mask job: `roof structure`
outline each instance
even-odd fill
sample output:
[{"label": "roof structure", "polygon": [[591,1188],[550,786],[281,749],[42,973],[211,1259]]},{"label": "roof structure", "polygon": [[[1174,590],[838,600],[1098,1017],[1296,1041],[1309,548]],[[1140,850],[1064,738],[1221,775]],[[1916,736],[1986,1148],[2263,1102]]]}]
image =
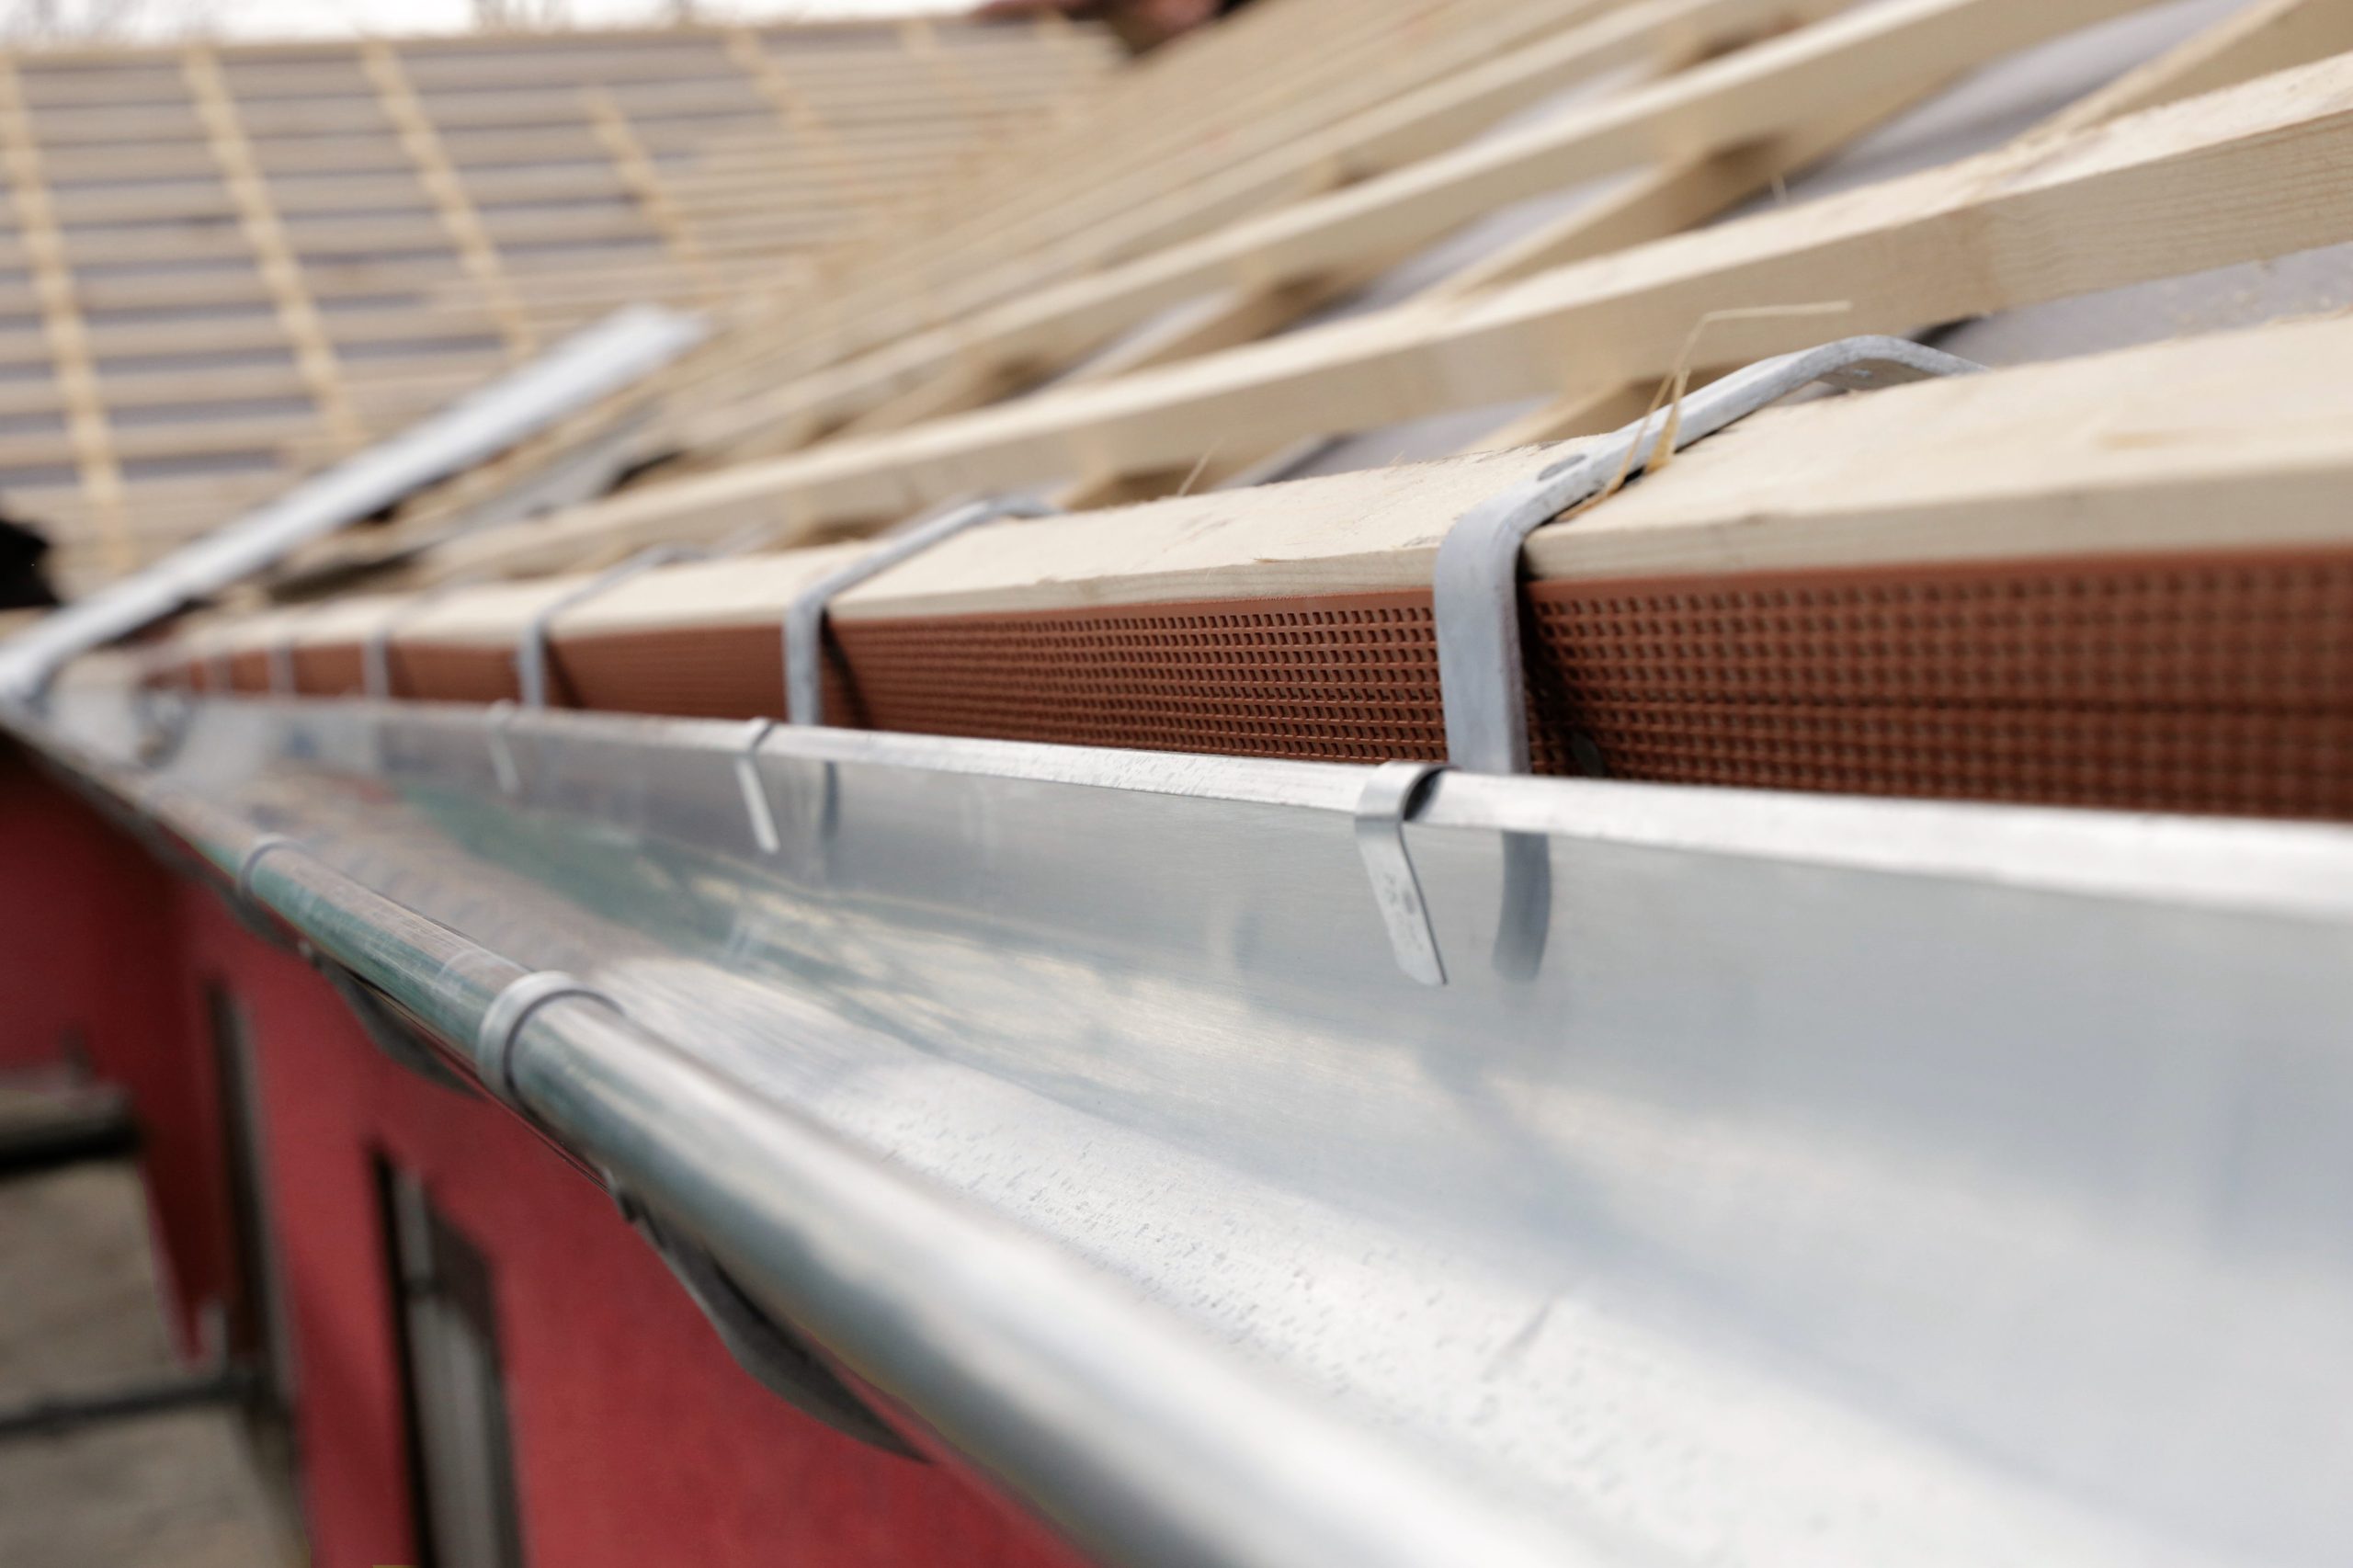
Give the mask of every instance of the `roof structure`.
[{"label": "roof structure", "polygon": [[[180,644],[176,679],[350,691],[379,622],[419,695],[487,701],[519,694],[515,648],[544,636],[560,695],[597,707],[731,718],[781,713],[788,673],[756,651],[800,596],[858,553],[829,542],[991,491],[1051,496],[1072,519],[999,521],[850,586],[832,608],[835,720],[931,733],[1364,760],[1444,755],[1427,576],[1454,481],[1389,464],[1598,434],[1738,363],[1858,332],[1920,330],[2008,362],[2041,358],[2018,312],[2075,309],[2075,347],[2119,347],[2329,307],[2353,289],[2353,218],[2334,152],[2353,16],[2314,0],[2147,5],[2136,0],[1475,0],[1345,7],[1296,0],[1259,10],[1119,80],[1089,118],[1048,130],[769,305],[625,403],[644,478],[619,493],[522,521],[475,506],[620,416],[611,403],[321,552],[388,579],[356,597],[221,620]],[[2040,764],[1920,771],[1898,737],[1910,722],[1848,687],[1850,649],[1780,696],[1741,698],[1723,718],[1760,737],[1718,756],[1664,692],[1711,687],[1726,635],[1776,647],[1790,631],[1744,597],[1647,652],[1671,674],[1587,761],[1638,777],[1945,793],[2296,812],[2321,809],[2334,785],[2278,790],[2269,748],[2246,749],[2226,779]],[[1643,605],[1784,557],[1760,538],[1732,556],[1680,546],[1616,559]],[[2117,693],[2063,680],[2040,722],[2075,724],[2070,748],[2101,756],[2134,744],[2103,720]],[[2007,655],[1960,649],[1907,702],[1972,688],[1978,659],[2058,658],[2055,622]],[[1847,543],[1852,558],[1918,594],[1956,557]],[[1555,527],[1530,546],[1541,602],[1593,574]],[[1553,608],[1549,687],[1579,690],[1567,608]],[[1539,766],[1572,771],[1597,720],[1539,738]],[[711,565],[655,561],[607,585],[596,574],[654,549],[751,557]],[[1853,729],[1860,754],[1779,703]],[[1837,551],[1791,545],[1813,573],[1837,569]],[[2165,709],[2207,701],[2187,687],[2144,696]],[[1792,501],[1791,540],[1813,538],[1813,506]],[[1381,472],[1270,489],[1269,477]],[[2008,531],[2021,562],[2051,551]],[[1781,589],[1829,592],[1803,572]],[[1997,729],[2015,696],[1986,699]]]},{"label": "roof structure", "polygon": [[[1086,1553],[1154,1565],[2333,1562],[2347,1537],[2353,1277],[2342,1151],[2353,1143],[2353,6],[2341,0],[1264,0],[1105,79],[729,309],[707,341],[156,630],[0,687],[0,723],[388,1024],[386,1050],[507,1106],[729,1288],[722,1301],[881,1424],[961,1455]],[[159,619],[193,597],[153,572]]]},{"label": "roof structure", "polygon": [[[661,461],[640,489],[570,517],[449,548],[427,572],[561,568],[639,541],[716,536],[779,509],[777,540],[880,527],[980,486],[1044,485],[1073,505],[1129,501],[1298,470],[1305,442],[1445,415],[1457,445],[1492,446],[1593,432],[1631,416],[1703,315],[1736,307],[1693,350],[1718,364],[1873,325],[1897,329],[2028,303],[2026,290],[1936,291],[1881,260],[1875,234],[1901,224],[1874,213],[1853,242],[1871,272],[1856,281],[1785,280],[1768,254],[1733,255],[1754,233],[1811,247],[1840,208],[1732,228],[1701,278],[1671,297],[1663,279],[1700,246],[1643,248],[1724,214],[1984,152],[2147,57],[2184,50],[2148,78],[2075,109],[2071,125],[2247,74],[2342,45],[2342,12],[2322,6],[1961,0],[1850,6],[1829,0],[1648,0],[1643,4],[1480,0],[1347,6],[1286,0],[1150,59],[1079,119],[1004,154],[773,303],[775,325],[733,332],[668,378],[640,455]],[[360,557],[396,557],[465,528],[467,507],[540,460],[529,453],[417,505],[390,533],[366,536]],[[1614,330],[1547,340],[1495,302],[1552,293],[1551,315]],[[1900,186],[1923,216],[1949,206],[1959,174]],[[1373,462],[1447,449],[1388,439]],[[2158,251],[2154,270],[2198,271],[2200,258]],[[1654,319],[1647,343],[1623,341],[1633,321]],[[583,421],[536,449],[582,439]]]},{"label": "roof structure", "polygon": [[285,488],[290,480],[381,439],[618,304],[652,300],[730,312],[793,282],[813,256],[1022,128],[1072,108],[1116,60],[1104,39],[1068,27],[915,21],[892,25],[825,25],[40,51],[0,56],[0,490],[17,511],[50,526],[67,587],[85,589]]}]

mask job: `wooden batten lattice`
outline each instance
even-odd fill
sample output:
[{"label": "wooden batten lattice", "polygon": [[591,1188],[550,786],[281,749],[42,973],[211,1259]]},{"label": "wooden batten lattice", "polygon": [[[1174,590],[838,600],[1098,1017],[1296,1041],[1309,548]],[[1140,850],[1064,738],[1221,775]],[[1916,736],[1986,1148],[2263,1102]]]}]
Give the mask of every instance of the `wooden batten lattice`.
[{"label": "wooden batten lattice", "polygon": [[[53,536],[63,585],[74,590],[129,569],[284,487],[293,478],[400,427],[605,312],[637,300],[730,308],[800,277],[795,262],[847,232],[876,193],[905,190],[958,165],[977,139],[1051,119],[1117,63],[1104,40],[1062,28],[946,26],[914,34],[892,26],[829,26],[21,51],[0,58],[0,156],[11,222],[0,233],[0,494]],[[775,94],[790,79],[795,108],[780,114]]]},{"label": "wooden batten lattice", "polygon": [[[944,733],[1330,759],[1443,756],[1428,588],[1435,540],[1466,505],[1555,460],[1538,442],[1610,427],[1725,366],[1850,334],[1967,321],[2353,240],[2353,14],[2328,0],[2257,0],[1970,157],[1804,200],[1783,187],[1981,67],[2158,7],[2116,0],[1284,0],[1113,78],[924,189],[853,195],[835,169],[813,181],[856,222],[709,347],[631,400],[661,467],[624,493],[467,533],[467,509],[614,422],[604,409],[427,497],[340,563],[396,559],[409,579],[444,585],[428,610],[394,590],[193,626],[158,663],[160,679],[259,690],[277,674],[320,697],[354,690],[359,645],[389,616],[403,695],[484,702],[514,695],[513,644],[539,610],[645,545],[755,540],[750,555],[654,570],[563,616],[551,638],[561,700],[620,710],[774,717],[782,699],[777,627],[792,597],[858,547],[836,542],[975,492],[1055,493],[1073,516],[983,526],[862,584],[832,607],[831,722]],[[2353,544],[2334,498],[2353,461],[2331,383],[2347,330],[2332,321],[2174,343],[1761,415],[1529,541],[1529,676],[1539,767],[1667,780],[2353,819],[2353,674],[2336,629],[2353,612]],[[730,249],[677,186],[652,192],[632,116],[592,104],[608,160],[679,271],[723,280]],[[1446,417],[1483,430],[1450,461],[1254,484],[1319,439]],[[1469,227],[1535,200],[1554,205],[1452,268],[1411,268]],[[727,41],[781,124],[814,114],[766,47]],[[979,82],[915,28],[934,95],[971,119]],[[767,166],[733,148],[709,173],[756,186]],[[1311,317],[1370,288],[1380,302],[1316,326]]]}]

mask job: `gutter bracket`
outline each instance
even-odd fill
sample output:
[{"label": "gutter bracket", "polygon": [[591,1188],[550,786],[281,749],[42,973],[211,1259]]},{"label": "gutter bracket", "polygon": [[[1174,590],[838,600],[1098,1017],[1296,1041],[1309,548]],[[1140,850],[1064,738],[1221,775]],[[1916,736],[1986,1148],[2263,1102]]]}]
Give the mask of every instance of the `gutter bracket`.
[{"label": "gutter bracket", "polygon": [[983,497],[889,534],[872,550],[804,587],[789,605],[782,628],[787,722],[800,727],[823,724],[823,638],[828,606],[840,593],[973,527],[1007,518],[1035,518],[1060,514],[1061,508],[1030,496]]},{"label": "gutter bracket", "polygon": [[775,720],[761,718],[748,721],[745,738],[733,760],[733,767],[745,807],[754,842],[761,853],[774,855],[780,849],[781,840],[773,808],[759,769],[758,749],[776,726]]},{"label": "gutter bracket", "polygon": [[483,720],[483,733],[496,783],[502,794],[515,798],[521,793],[521,778],[511,738],[506,732],[517,709],[511,700],[501,699],[487,705]]},{"label": "gutter bracket", "polygon": [[295,633],[290,632],[286,637],[268,645],[265,653],[267,693],[273,697],[292,697],[299,694],[295,665]]},{"label": "gutter bracket", "polygon": [[641,551],[546,604],[532,616],[517,645],[515,661],[520,705],[537,710],[547,707],[549,695],[549,642],[552,623],[559,615],[649,571],[664,565],[709,558],[710,552],[699,546],[664,543]]},{"label": "gutter bracket", "polygon": [[1418,808],[1430,782],[1448,767],[1444,763],[1395,759],[1379,766],[1360,794],[1354,819],[1357,842],[1376,903],[1386,925],[1393,954],[1401,970],[1410,978],[1427,986],[1444,986],[1448,981],[1436,934],[1402,829]]},{"label": "gutter bracket", "polygon": [[362,693],[371,699],[383,700],[392,698],[391,648],[395,630],[437,602],[480,581],[480,574],[469,573],[441,582],[401,601],[394,609],[369,632],[362,644]]},{"label": "gutter bracket", "polygon": [[[1454,767],[1483,773],[1523,774],[1531,770],[1518,587],[1521,548],[1529,534],[1570,507],[1601,494],[1617,477],[1642,472],[1666,437],[1667,413],[1661,410],[1589,443],[1519,486],[1478,504],[1461,515],[1439,545],[1433,582],[1433,606],[1449,759]],[[1758,362],[1688,394],[1677,410],[1672,449],[1679,449],[1814,381],[1856,391],[1980,371],[1984,366],[1896,336],[1859,335]]]}]

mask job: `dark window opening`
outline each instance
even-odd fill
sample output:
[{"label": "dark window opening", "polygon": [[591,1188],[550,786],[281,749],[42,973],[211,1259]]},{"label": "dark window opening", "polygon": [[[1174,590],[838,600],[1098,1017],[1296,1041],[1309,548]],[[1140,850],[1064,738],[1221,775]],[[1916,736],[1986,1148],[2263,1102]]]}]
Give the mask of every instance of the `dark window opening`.
[{"label": "dark window opening", "polygon": [[490,1266],[479,1250],[438,1212],[415,1177],[380,1159],[379,1174],[385,1209],[410,1438],[411,1474],[420,1568],[521,1568],[524,1563]]},{"label": "dark window opening", "polygon": [[227,988],[216,983],[206,987],[205,1001],[225,1165],[233,1286],[226,1314],[226,1351],[237,1364],[250,1369],[259,1401],[272,1413],[283,1413],[290,1403],[291,1372],[266,1184],[258,1075],[251,1031],[242,1006]]},{"label": "dark window opening", "polygon": [[220,1352],[236,1377],[249,1452],[291,1540],[300,1538],[303,1529],[297,1476],[300,1465],[291,1413],[295,1392],[293,1347],[267,1178],[267,1145],[257,1054],[246,1013],[234,994],[217,981],[207,983],[203,997],[222,1159],[231,1276],[220,1325]]}]

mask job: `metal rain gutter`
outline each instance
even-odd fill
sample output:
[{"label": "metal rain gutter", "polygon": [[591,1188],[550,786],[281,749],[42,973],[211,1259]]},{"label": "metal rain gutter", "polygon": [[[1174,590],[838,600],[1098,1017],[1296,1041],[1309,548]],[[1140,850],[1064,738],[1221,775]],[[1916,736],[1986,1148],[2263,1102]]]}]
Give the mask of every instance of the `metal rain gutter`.
[{"label": "metal rain gutter", "polygon": [[[2331,1164],[2272,1159],[2217,1231],[2197,1199],[2235,1142],[2279,1143],[2279,1094],[2329,1149],[2353,1145],[2353,1062],[2332,1051],[2353,984],[2353,835],[2340,829],[1529,778],[1515,725],[1516,563],[1527,530],[1639,460],[1819,378],[1865,385],[1975,368],[1899,340],[1859,338],[1763,363],[1701,393],[1688,428],[1643,422],[1457,520],[1439,553],[1440,676],[1454,764],[1306,765],[828,730],[797,697],[790,724],[655,720],[523,707],[187,699],[82,681],[12,725],[318,958],[348,995],[378,995],[615,1194],[729,1338],[781,1345],[762,1381],[847,1430],[873,1423],[806,1345],[1108,1562],[1241,1567],[1690,1561],[1685,1470],[1710,1475],[1701,1558],[1884,1563],[1934,1539],[1966,1559],[2139,1562],[2161,1541],[2185,1562],[2325,1556],[2353,1519],[2280,1437],[2353,1404],[2353,1247]],[[2217,1322],[2230,1343],[2298,1346],[2291,1376],[2215,1391]],[[2122,1379],[2086,1382],[2074,1346],[2130,1313],[2144,1354]],[[2245,1079],[2218,1139],[2148,1087]],[[983,501],[880,548],[901,554],[1006,504]],[[2189,1460],[2154,1435],[2216,1399]],[[2302,1272],[2283,1279],[2244,1258],[2283,1235]],[[773,1317],[729,1335],[723,1305],[738,1289]],[[824,584],[790,618],[806,644],[822,619]]]},{"label": "metal rain gutter", "polygon": [[893,1399],[1105,1561],[1145,1564],[1427,1564],[1461,1551],[1493,1568],[1538,1568],[1561,1562],[1552,1533],[1460,1480],[1300,1404],[1073,1260],[713,1074],[625,1018],[608,999],[567,977],[528,969],[340,874],[292,841],[75,745],[17,709],[9,727],[187,852],[234,900],[283,925],[320,959],[384,994],[427,1028],[473,1082],[573,1152],[619,1196],[672,1214],[843,1364]]},{"label": "metal rain gutter", "polygon": [[[1918,1541],[2058,1562],[2326,1561],[2347,1528],[2339,1413],[2353,1397],[2353,1253],[2340,1152],[2353,1143],[2353,834],[2334,828],[1441,773],[1398,816],[1447,984],[1400,971],[1356,835],[1377,770],[730,723],[347,701],[206,700],[148,714],[78,683],[17,728],[255,908],[421,1021],[468,1072],[618,1190],[697,1239],[776,1317],[1105,1561],[1163,1564],[1909,1560]],[[1509,879],[1531,848],[1545,875],[1533,914]]]}]

